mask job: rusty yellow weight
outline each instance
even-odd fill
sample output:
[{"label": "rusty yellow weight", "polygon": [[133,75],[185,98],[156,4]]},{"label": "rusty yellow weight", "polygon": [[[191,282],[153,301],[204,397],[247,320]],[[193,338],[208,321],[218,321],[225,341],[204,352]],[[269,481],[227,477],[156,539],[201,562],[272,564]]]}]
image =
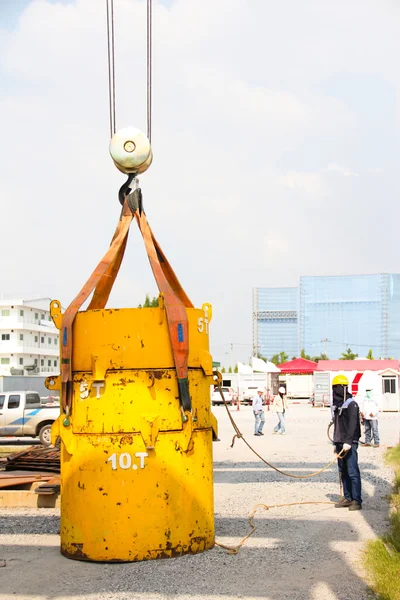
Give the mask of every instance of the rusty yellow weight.
[{"label": "rusty yellow weight", "polygon": [[208,325],[211,318],[211,306],[206,304],[200,309],[187,309],[189,324],[189,385],[192,402],[192,413],[183,414],[180,407],[176,374],[164,308],[90,310],[78,313],[73,326],[73,350],[72,354],[73,394],[71,413],[67,422],[62,414],[52,428],[52,439],[61,438],[61,551],[66,556],[81,560],[114,562],[142,560],[177,556],[203,551],[214,546],[213,473],[212,468],[212,436],[216,423],[210,408],[210,385],[212,381],[212,360],[209,351]]}]

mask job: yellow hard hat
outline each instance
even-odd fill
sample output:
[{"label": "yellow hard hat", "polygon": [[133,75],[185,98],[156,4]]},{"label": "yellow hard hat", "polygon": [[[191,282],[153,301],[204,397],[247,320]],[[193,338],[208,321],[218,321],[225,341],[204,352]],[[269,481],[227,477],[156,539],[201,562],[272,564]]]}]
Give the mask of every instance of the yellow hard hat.
[{"label": "yellow hard hat", "polygon": [[348,380],[346,376],[342,374],[338,374],[333,378],[332,385],[343,385],[348,386]]}]

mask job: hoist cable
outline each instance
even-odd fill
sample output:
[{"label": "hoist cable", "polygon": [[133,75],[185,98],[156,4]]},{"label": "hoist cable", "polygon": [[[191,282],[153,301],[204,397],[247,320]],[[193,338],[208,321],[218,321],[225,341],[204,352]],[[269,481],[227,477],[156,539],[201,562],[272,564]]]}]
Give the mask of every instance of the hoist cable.
[{"label": "hoist cable", "polygon": [[110,139],[116,131],[116,120],[115,97],[115,58],[114,35],[114,7],[113,0],[106,0],[107,39],[108,70],[109,103]]},{"label": "hoist cable", "polygon": [[147,136],[151,144],[152,113],[152,0],[147,0]]},{"label": "hoist cable", "polygon": [[[116,131],[116,96],[115,73],[115,46],[114,23],[114,0],[106,0],[107,41],[108,72],[109,104],[110,137],[112,137]],[[147,136],[151,144],[152,118],[152,0],[147,0],[147,98]]]}]

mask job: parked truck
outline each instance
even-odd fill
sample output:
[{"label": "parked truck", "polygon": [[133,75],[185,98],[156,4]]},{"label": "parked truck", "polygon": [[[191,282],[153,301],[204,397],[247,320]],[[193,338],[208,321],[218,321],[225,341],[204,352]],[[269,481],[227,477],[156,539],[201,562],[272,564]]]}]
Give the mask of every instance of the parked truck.
[{"label": "parked truck", "polygon": [[309,401],[312,397],[314,392],[314,376],[306,374],[286,374],[284,375],[279,375],[279,382],[286,388],[287,398],[294,401],[299,400]]},{"label": "parked truck", "polygon": [[41,444],[48,447],[51,443],[50,432],[52,424],[57,418],[59,414],[60,408],[58,403],[42,405],[39,393],[32,391],[13,391],[0,393],[0,436],[7,437],[39,437]]}]

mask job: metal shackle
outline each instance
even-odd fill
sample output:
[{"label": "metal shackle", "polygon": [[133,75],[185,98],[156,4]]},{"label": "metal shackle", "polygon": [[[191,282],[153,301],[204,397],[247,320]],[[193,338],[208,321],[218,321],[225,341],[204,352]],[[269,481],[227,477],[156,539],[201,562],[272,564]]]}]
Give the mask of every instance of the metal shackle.
[{"label": "metal shackle", "polygon": [[130,127],[117,131],[113,136],[110,143],[109,150],[115,165],[120,171],[126,174],[139,174],[145,172],[151,164],[153,156],[150,143],[146,135],[136,128]]}]

